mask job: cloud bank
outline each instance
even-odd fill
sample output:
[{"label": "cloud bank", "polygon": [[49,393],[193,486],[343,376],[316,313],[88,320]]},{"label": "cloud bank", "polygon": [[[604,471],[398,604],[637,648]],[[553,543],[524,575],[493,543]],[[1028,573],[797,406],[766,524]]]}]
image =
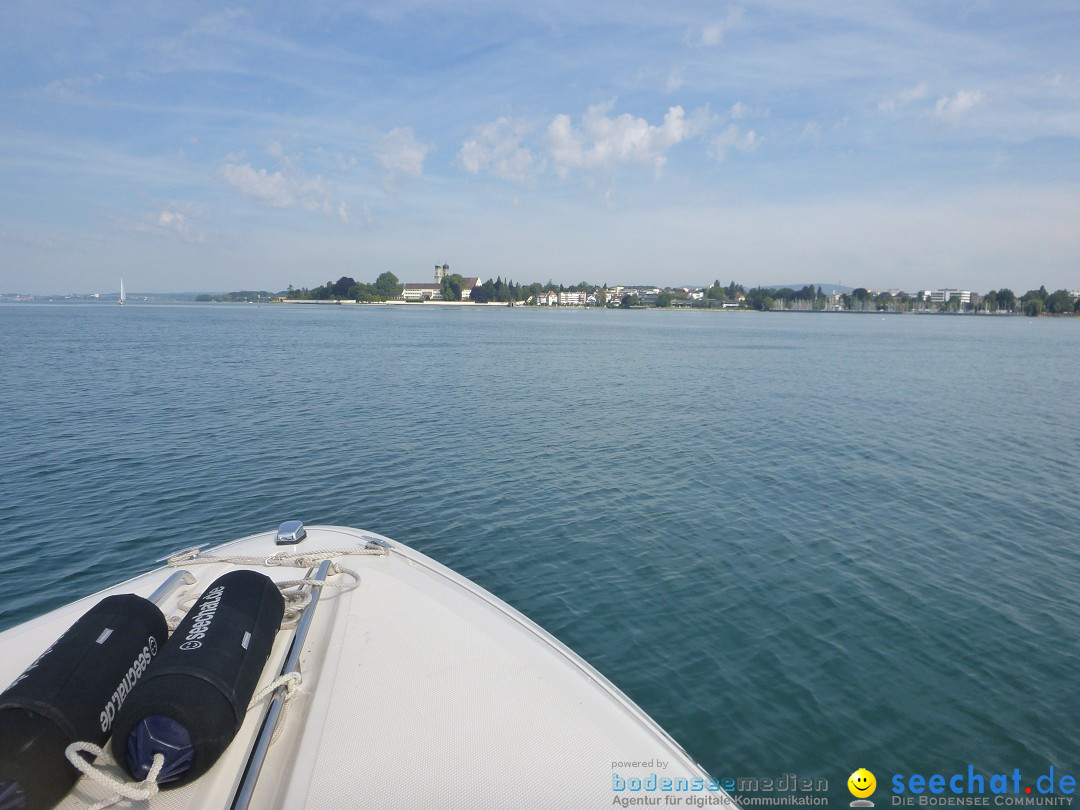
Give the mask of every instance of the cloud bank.
[{"label": "cloud bank", "polygon": [[610,115],[615,103],[611,101],[588,107],[579,127],[575,127],[570,115],[558,114],[547,127],[547,144],[557,174],[564,179],[575,169],[611,169],[620,163],[635,163],[652,166],[658,174],[666,163],[668,150],[701,131],[704,122],[700,119],[688,119],[683,108],[679,106],[670,107],[660,125],[652,125],[645,119],[625,113],[614,117]]},{"label": "cloud bank", "polygon": [[240,165],[227,163],[222,166],[222,175],[227,184],[252,199],[275,208],[298,207],[306,211],[328,213],[332,212],[331,185],[319,175],[307,176],[294,170],[288,173],[281,171],[269,172],[265,169],[256,169],[249,163]]},{"label": "cloud bank", "polygon": [[953,125],[958,124],[967,113],[982,102],[984,97],[982,91],[966,91],[960,90],[952,96],[941,97],[937,100],[934,112],[937,117]]},{"label": "cloud bank", "polygon": [[391,130],[374,146],[372,151],[382,166],[393,172],[398,172],[414,177],[422,176],[425,160],[432,147],[418,141],[412,127],[399,127]]}]

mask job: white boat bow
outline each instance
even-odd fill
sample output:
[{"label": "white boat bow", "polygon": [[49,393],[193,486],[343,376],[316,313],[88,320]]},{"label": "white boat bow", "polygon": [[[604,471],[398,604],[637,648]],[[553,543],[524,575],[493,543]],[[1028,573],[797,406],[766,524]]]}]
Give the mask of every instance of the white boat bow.
[{"label": "white boat bow", "polygon": [[[257,688],[263,689],[290,666],[300,671],[288,702],[285,684],[270,698],[254,701],[237,735],[214,766],[195,781],[134,802],[133,806],[156,808],[416,808],[491,807],[608,808],[621,797],[712,796],[734,804],[676,742],[606,678],[539,626],[476,584],[413,549],[370,531],[318,525],[295,545],[278,545],[273,531],[244,538],[208,551],[169,560],[172,567],[189,571],[195,582],[171,581],[172,593],[156,594],[165,616],[179,618],[213,580],[238,567],[259,571],[279,583],[303,578],[324,559],[328,582],[298,627],[278,631]],[[0,633],[0,684],[11,683],[80,617],[107,595],[125,593],[150,596],[176,571],[163,567]],[[115,791],[84,776],[59,806],[72,809],[108,799]],[[112,759],[108,745],[95,767],[119,779],[132,780]],[[289,662],[290,648],[298,634],[302,639]],[[287,704],[279,723],[274,717]]]}]

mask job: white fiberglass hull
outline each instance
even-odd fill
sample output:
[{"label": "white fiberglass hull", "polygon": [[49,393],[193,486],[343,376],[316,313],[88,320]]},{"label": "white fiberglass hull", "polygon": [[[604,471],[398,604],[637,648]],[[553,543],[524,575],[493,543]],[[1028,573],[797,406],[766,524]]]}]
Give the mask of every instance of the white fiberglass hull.
[{"label": "white fiberglass hull", "polygon": [[[537,625],[477,585],[414,550],[373,533],[338,527],[307,527],[307,537],[297,545],[276,546],[274,532],[255,535],[205,553],[266,559],[278,553],[303,553],[317,562],[321,550],[365,550],[334,556],[334,560],[360,574],[360,585],[351,589],[323,588],[300,654],[302,681],[256,780],[250,806],[260,808],[611,807],[617,798],[673,795],[727,797],[669,736],[604,677]],[[149,595],[172,571],[160,568],[0,634],[0,685],[10,683],[82,614],[113,592]],[[229,808],[266,716],[265,702],[252,708],[235,740],[210,771],[189,785],[162,792],[137,806],[172,808]],[[200,592],[237,562],[180,562],[198,581],[160,604],[166,616],[178,615],[177,599]],[[259,686],[273,680],[288,655],[293,631],[280,630]],[[83,778],[60,806],[77,807],[109,797],[109,790]],[[295,567],[244,563],[280,582],[303,576]],[[123,774],[105,755],[98,763],[119,777]],[[632,788],[641,779],[641,790],[618,789],[620,779]]]}]

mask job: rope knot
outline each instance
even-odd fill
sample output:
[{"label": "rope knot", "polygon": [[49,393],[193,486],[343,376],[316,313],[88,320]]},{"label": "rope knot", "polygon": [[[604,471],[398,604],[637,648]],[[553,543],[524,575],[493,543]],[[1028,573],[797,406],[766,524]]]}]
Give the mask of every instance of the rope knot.
[{"label": "rope knot", "polygon": [[282,699],[282,708],[275,725],[270,741],[271,745],[275,743],[283,730],[286,716],[290,702],[298,690],[303,680],[300,671],[292,671],[279,676],[272,681],[254,695],[248,707],[248,711],[268,696],[273,695],[280,687],[285,689]]},{"label": "rope knot", "polygon": [[157,780],[165,761],[164,755],[160,753],[154,754],[151,768],[142,782],[128,783],[120,780],[86,760],[81,754],[89,752],[95,759],[103,754],[103,749],[92,743],[77,740],[65,748],[65,755],[69,762],[89,779],[113,792],[113,796],[92,806],[92,810],[102,810],[125,798],[136,801],[147,801],[155,796],[159,791]]},{"label": "rope knot", "polygon": [[201,546],[193,546],[193,547],[179,551],[167,558],[167,563],[170,567],[174,567],[178,565],[195,559],[201,556]]}]

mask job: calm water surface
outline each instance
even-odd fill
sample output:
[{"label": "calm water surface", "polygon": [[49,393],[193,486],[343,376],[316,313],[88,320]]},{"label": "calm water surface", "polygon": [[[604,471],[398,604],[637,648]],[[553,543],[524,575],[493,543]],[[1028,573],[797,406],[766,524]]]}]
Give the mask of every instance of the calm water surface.
[{"label": "calm water surface", "polygon": [[158,556],[196,541],[221,541],[274,527],[285,518],[362,526],[395,537],[454,567],[535,619],[595,665],[648,711],[715,776],[819,776],[829,779],[833,805],[847,804],[846,775],[864,765],[885,781],[894,773],[1013,772],[1080,772],[1078,553],[1080,514],[1080,319],[441,309],[396,307],[0,305],[0,628],[146,569]]}]

